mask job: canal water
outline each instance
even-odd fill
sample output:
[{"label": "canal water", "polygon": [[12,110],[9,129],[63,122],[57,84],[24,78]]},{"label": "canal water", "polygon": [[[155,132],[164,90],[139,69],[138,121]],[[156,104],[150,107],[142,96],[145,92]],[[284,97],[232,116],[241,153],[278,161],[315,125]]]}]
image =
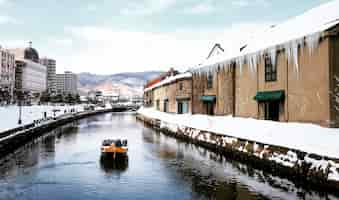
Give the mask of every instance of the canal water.
[{"label": "canal water", "polygon": [[[91,117],[53,131],[23,147],[0,161],[0,199],[8,200],[15,199],[49,200],[70,199],[92,200],[97,199],[182,199],[235,199],[239,200],[250,199],[337,199],[333,196],[298,188],[291,182],[251,168],[217,155],[203,148],[171,138],[144,126],[141,122],[137,122],[133,113],[115,113]],[[102,140],[108,138],[128,138],[129,146],[128,161],[116,163],[100,159],[100,147]]]}]

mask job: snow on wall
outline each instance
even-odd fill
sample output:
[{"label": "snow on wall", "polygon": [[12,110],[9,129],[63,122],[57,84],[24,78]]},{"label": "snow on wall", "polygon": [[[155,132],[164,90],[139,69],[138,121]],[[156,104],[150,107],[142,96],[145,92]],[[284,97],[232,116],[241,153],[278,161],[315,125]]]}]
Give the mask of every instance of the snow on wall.
[{"label": "snow on wall", "polygon": [[334,99],[334,108],[337,114],[336,113],[335,120],[339,120],[339,78],[336,74],[334,77],[334,87],[333,91]]},{"label": "snow on wall", "polygon": [[335,76],[335,88],[338,88],[338,91],[334,94],[335,98],[335,101],[339,107],[339,77]]},{"label": "snow on wall", "polygon": [[310,54],[312,55],[319,44],[320,39],[326,30],[338,24],[339,22],[339,0],[335,0],[312,9],[281,24],[271,27],[263,33],[256,36],[253,40],[248,42],[241,53],[238,47],[229,52],[219,55],[207,60],[198,68],[192,70],[196,73],[200,73],[213,72],[220,67],[226,67],[235,62],[239,67],[241,73],[244,63],[248,63],[251,72],[255,72],[257,67],[259,58],[262,58],[264,54],[270,56],[274,64],[275,62],[277,50],[283,49],[289,63],[295,65],[295,72],[298,73],[299,69],[298,61],[299,53],[298,49],[304,47],[308,48]]}]

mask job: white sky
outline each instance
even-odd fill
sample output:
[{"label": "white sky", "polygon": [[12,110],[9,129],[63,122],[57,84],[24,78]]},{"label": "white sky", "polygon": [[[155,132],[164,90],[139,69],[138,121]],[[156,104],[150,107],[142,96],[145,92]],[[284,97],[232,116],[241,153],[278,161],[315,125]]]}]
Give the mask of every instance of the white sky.
[{"label": "white sky", "polygon": [[26,47],[29,41],[33,41],[33,47],[39,51],[40,57],[46,56],[56,59],[58,72],[69,70],[76,72],[88,72],[100,74],[109,74],[123,72],[158,70],[168,70],[171,66],[183,71],[198,64],[205,58],[215,43],[220,43],[226,51],[233,46],[237,46],[256,32],[276,23],[283,21],[290,17],[301,13],[328,0],[301,0],[297,1],[289,0],[282,1],[274,0],[179,0],[113,0],[43,0],[0,0],[0,24],[1,28],[0,45],[10,48],[17,47],[22,48]]}]

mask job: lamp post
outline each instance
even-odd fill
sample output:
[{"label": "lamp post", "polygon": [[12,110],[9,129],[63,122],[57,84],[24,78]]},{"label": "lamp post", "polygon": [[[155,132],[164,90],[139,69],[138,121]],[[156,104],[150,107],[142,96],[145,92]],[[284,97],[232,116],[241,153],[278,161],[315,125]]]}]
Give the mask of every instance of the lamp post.
[{"label": "lamp post", "polygon": [[21,100],[19,100],[19,115],[18,124],[20,125],[22,122],[21,115],[22,117],[22,111]]},{"label": "lamp post", "polygon": [[19,90],[18,93],[18,98],[19,112],[19,116],[18,123],[19,125],[22,124],[22,101],[23,95],[21,90]]}]

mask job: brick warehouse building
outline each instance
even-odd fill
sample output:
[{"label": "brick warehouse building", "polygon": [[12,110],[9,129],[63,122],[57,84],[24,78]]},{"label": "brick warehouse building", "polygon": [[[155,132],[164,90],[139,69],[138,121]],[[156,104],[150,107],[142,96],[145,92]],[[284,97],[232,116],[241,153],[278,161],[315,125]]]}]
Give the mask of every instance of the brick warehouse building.
[{"label": "brick warehouse building", "polygon": [[149,107],[153,107],[158,110],[164,112],[182,114],[188,113],[192,113],[192,103],[191,99],[192,95],[192,77],[191,73],[187,72],[187,73],[180,74],[167,76],[166,78],[159,82],[144,89],[144,97],[149,100],[145,100],[145,102],[153,102],[152,104],[148,104]]},{"label": "brick warehouse building", "polygon": [[[211,60],[206,61],[201,68],[193,70],[193,113],[197,113],[217,115],[233,115],[239,117],[250,117],[260,119],[289,122],[309,122],[331,127],[339,127],[339,40],[338,36],[339,28],[335,12],[338,5],[326,4],[309,11],[282,24],[272,27],[254,41],[249,43],[238,49],[231,55],[223,55]],[[334,12],[321,12],[325,8]]]},{"label": "brick warehouse building", "polygon": [[[187,87],[191,82],[191,112],[194,114],[225,115],[286,122],[298,122],[313,123],[328,127],[339,127],[339,121],[339,19],[338,9],[339,1],[335,1],[318,7],[278,25],[273,26],[250,41],[227,53],[221,53],[208,59],[197,68],[192,69],[192,80],[187,82]],[[153,106],[161,111],[174,112],[173,99],[176,90],[170,88],[170,83],[164,89],[147,90],[154,101]],[[170,101],[167,109],[167,98]],[[176,81],[171,84],[176,85]]]}]

